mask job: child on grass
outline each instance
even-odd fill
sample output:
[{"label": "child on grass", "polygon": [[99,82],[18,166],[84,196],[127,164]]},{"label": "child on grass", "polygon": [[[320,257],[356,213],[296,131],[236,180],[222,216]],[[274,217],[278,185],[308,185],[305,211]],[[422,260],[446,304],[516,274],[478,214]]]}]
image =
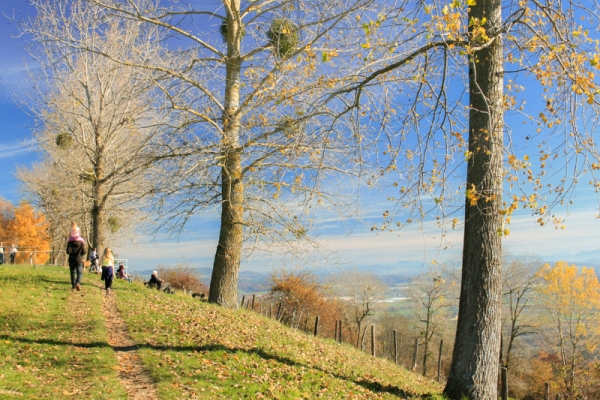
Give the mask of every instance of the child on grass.
[{"label": "child on grass", "polygon": [[72,242],[77,241],[83,242],[85,241],[83,237],[81,237],[81,235],[80,228],[78,227],[76,222],[72,222],[69,239],[68,238],[68,242]]},{"label": "child on grass", "polygon": [[102,272],[101,279],[105,281],[105,285],[106,295],[109,295],[112,285],[115,274],[114,271],[114,257],[111,249],[108,246],[104,251],[101,264],[102,266]]}]

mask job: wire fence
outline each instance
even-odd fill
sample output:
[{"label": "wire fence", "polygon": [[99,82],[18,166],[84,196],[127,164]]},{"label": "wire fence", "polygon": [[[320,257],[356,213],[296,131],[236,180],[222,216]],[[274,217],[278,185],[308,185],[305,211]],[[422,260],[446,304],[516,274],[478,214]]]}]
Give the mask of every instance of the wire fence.
[{"label": "wire fence", "polygon": [[67,265],[67,255],[64,250],[40,250],[35,247],[17,247],[17,252],[13,259],[10,254],[10,249],[4,248],[4,256],[3,263],[10,264],[14,264],[45,265]]},{"label": "wire fence", "polygon": [[[68,256],[64,249],[60,250],[40,250],[36,247],[23,247],[17,248],[18,251],[13,262],[5,246],[4,253],[4,258],[3,263],[9,264],[32,265],[43,265],[68,266]],[[120,258],[114,258],[115,267],[120,264],[124,265],[126,273],[129,273],[128,259]],[[84,263],[87,269],[88,260]]]}]

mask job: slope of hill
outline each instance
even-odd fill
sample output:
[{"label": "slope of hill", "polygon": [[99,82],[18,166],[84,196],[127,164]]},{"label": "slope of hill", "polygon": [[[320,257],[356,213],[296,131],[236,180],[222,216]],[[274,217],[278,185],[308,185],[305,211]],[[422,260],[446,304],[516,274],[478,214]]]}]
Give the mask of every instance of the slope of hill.
[{"label": "slope of hill", "polygon": [[[137,355],[155,382],[159,399],[226,399],[259,398],[280,399],[319,398],[335,399],[410,398],[439,398],[440,386],[382,359],[374,358],[347,345],[339,345],[332,340],[313,337],[247,310],[228,310],[182,295],[169,295],[146,289],[143,285],[115,282],[114,295],[117,307],[116,311],[126,322],[130,335],[137,345]],[[86,275],[82,292],[71,292],[67,269],[56,267],[25,267],[0,267],[0,377],[0,394],[6,398],[66,398],[72,395],[82,398],[107,399],[126,399],[125,391],[116,384],[115,372],[122,368],[114,355],[114,349],[108,344],[105,321],[100,310],[102,300],[98,275]]]}]

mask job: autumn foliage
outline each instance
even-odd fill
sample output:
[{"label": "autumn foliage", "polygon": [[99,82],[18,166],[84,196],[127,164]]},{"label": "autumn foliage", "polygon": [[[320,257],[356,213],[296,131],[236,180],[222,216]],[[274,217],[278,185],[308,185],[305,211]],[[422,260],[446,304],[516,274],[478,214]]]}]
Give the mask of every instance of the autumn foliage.
[{"label": "autumn foliage", "polygon": [[[47,262],[50,256],[50,240],[48,231],[49,227],[44,214],[37,212],[28,202],[23,202],[16,208],[8,201],[0,199],[0,240],[3,244],[5,249],[5,258],[8,259],[8,251],[11,244],[15,244],[19,251],[15,261],[17,263],[23,263],[31,261],[35,264],[43,264]],[[35,261],[33,258],[35,254]]]},{"label": "autumn foliage", "polygon": [[[343,306],[331,296],[327,287],[319,283],[313,274],[307,273],[282,271],[278,274],[272,275],[271,298],[281,321],[292,326],[314,328],[315,317],[319,315],[319,333],[330,337],[334,336],[336,320],[343,320]],[[348,327],[347,323],[342,326]]]},{"label": "autumn foliage", "polygon": [[598,374],[598,366],[600,362],[597,351],[600,340],[600,283],[593,268],[582,268],[559,261],[552,267],[546,265],[541,274],[543,284],[538,288],[545,311],[550,318],[549,325],[552,329],[549,342],[551,353],[540,358],[552,371],[553,385],[566,399],[587,398],[600,390],[600,380]]},{"label": "autumn foliage", "polygon": [[173,268],[167,268],[159,267],[158,272],[158,276],[165,281],[170,283],[172,288],[178,290],[185,290],[194,292],[208,294],[208,288],[201,280],[199,275],[187,265],[180,265]]}]

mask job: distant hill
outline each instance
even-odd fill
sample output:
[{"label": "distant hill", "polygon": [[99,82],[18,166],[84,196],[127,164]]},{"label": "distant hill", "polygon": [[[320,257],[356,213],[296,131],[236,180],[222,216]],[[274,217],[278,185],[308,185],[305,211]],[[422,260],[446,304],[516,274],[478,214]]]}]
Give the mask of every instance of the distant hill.
[{"label": "distant hill", "polygon": [[[359,266],[351,269],[363,273],[372,273],[388,286],[399,286],[410,282],[418,273],[414,273],[417,266],[421,267],[423,263],[415,262],[408,262],[406,263],[400,263],[393,267],[374,265]],[[268,291],[271,283],[271,273],[244,270],[239,273],[238,287],[241,293],[258,293]],[[324,281],[333,274],[343,273],[344,270],[316,269],[312,271],[319,280]],[[212,268],[192,268],[192,270],[199,274],[202,282],[209,286],[212,272]],[[135,271],[135,274],[147,280],[154,270],[149,269],[147,270]]]}]

